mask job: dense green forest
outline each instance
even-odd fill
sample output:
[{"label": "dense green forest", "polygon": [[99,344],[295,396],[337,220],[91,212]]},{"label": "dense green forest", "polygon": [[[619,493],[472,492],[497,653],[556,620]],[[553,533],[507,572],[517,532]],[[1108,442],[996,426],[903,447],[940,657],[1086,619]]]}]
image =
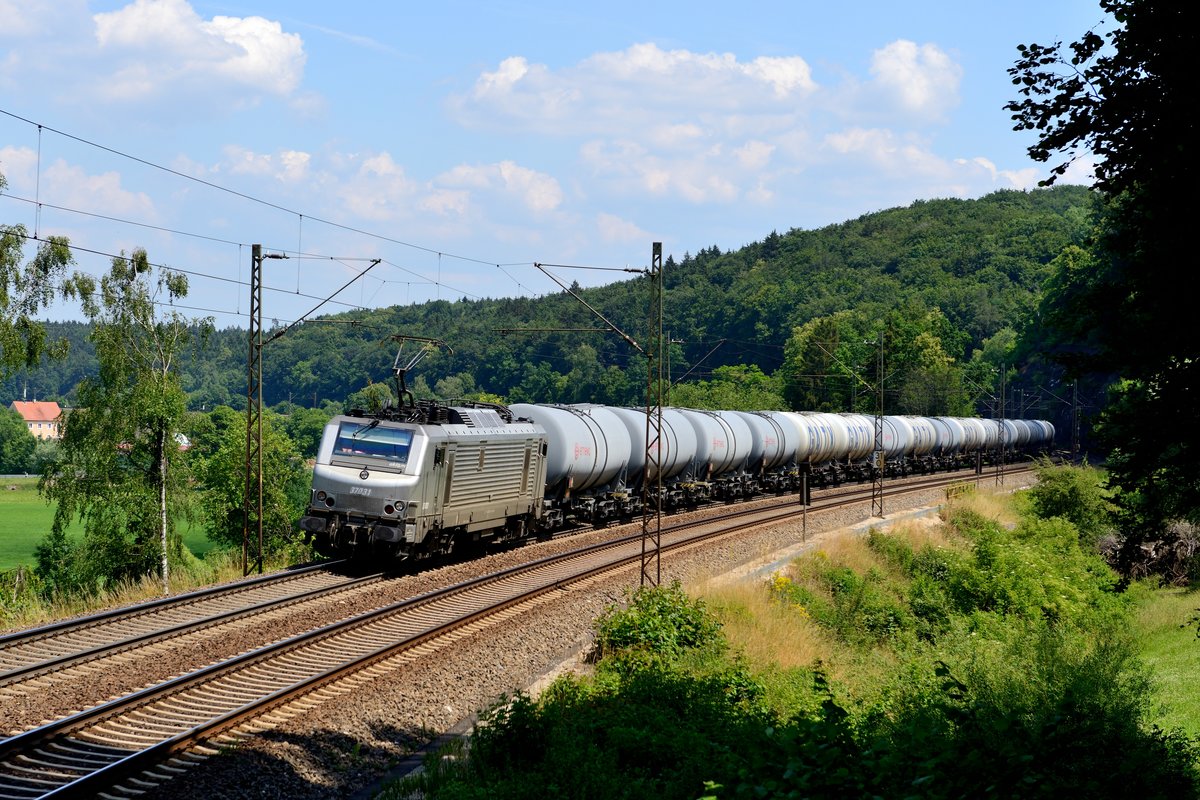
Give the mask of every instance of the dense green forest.
[{"label": "dense green forest", "polygon": [[[886,405],[894,413],[997,413],[1002,376],[1010,414],[1069,420],[1070,408],[1056,374],[1037,360],[1035,310],[1053,261],[1069,245],[1082,243],[1089,230],[1092,198],[1086,187],[1063,186],[1026,192],[1004,190],[979,199],[919,201],[816,230],[791,229],[726,253],[714,246],[665,259],[664,315],[671,375],[688,383],[671,401],[704,406],[707,397],[751,396],[761,404],[842,411],[874,404],[865,387],[876,385],[877,340],[884,336]],[[508,401],[639,403],[645,398],[645,361],[627,342],[612,333],[536,332],[547,329],[603,327],[593,313],[566,292],[541,297],[443,301],[337,315],[335,325],[313,320],[298,326],[264,350],[264,401],[271,406],[322,407],[374,383],[389,385],[397,345],[389,337],[404,334],[442,339],[447,345],[421,363],[412,381],[416,394],[445,398],[491,395]],[[205,347],[183,363],[181,379],[192,410],[245,406],[247,331],[232,328],[212,332]],[[49,338],[70,340],[70,356],[13,375],[0,386],[0,401],[34,397],[74,404],[79,379],[96,372],[95,357],[84,322],[50,324]],[[643,276],[577,292],[617,326],[641,342],[646,340],[650,282]]]}]

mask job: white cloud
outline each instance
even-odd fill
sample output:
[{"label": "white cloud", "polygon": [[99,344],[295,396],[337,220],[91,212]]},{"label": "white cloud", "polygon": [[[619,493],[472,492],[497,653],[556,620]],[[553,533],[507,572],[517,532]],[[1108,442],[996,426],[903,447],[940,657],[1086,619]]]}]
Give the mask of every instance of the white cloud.
[{"label": "white cloud", "polygon": [[31,195],[35,187],[38,156],[36,151],[30,148],[6,146],[0,149],[0,172],[4,177],[7,183],[7,192],[17,195]]},{"label": "white cloud", "polygon": [[1095,159],[1090,153],[1081,155],[1071,163],[1058,181],[1065,184],[1073,184],[1092,185],[1095,179]]},{"label": "white cloud", "polygon": [[218,61],[215,65],[216,70],[233,80],[281,94],[289,94],[299,85],[306,59],[299,34],[284,34],[280,23],[255,16],[244,18],[217,16],[203,27],[205,32],[238,46],[242,52],[233,58]]},{"label": "white cloud", "polygon": [[609,243],[620,243],[643,242],[651,238],[649,234],[635,224],[615,215],[601,212],[596,215],[596,227],[599,235],[602,240]]},{"label": "white cloud", "polygon": [[760,141],[749,141],[733,152],[738,161],[744,168],[752,170],[760,170],[766,166],[776,148],[771,144]]},{"label": "white cloud", "polygon": [[760,57],[749,63],[741,63],[733,53],[696,53],[686,50],[663,51],[655,43],[638,43],[621,52],[597,54],[584,62],[584,72],[592,71],[619,80],[665,85],[676,84],[683,93],[690,94],[701,89],[737,84],[753,89],[769,87],[776,96],[784,97],[793,93],[806,94],[816,89],[807,63],[800,57]]},{"label": "white cloud", "polygon": [[970,198],[1001,189],[1029,190],[1035,188],[1042,175],[1037,168],[1001,169],[992,159],[982,156],[948,159],[935,153],[926,139],[914,133],[899,133],[886,129],[851,128],[826,135],[821,148],[825,157],[820,169],[829,176],[828,195],[846,197],[879,196],[879,207],[904,204],[913,198],[946,197]]},{"label": "white cloud", "polygon": [[877,86],[903,110],[916,114],[940,115],[958,102],[958,89],[962,74],[961,68],[943,51],[934,44],[919,45],[907,40],[898,40],[873,53],[871,71]]},{"label": "white cloud", "polygon": [[725,204],[737,201],[746,190],[762,183],[776,148],[769,143],[752,139],[733,147],[715,141],[702,149],[693,148],[660,153],[639,143],[626,140],[607,142],[594,140],[581,147],[580,156],[594,174],[608,182],[610,188],[624,194],[646,194],[681,198],[692,204]]},{"label": "white cloud", "polygon": [[80,167],[58,159],[43,170],[40,186],[40,198],[42,202],[77,210],[150,222],[158,217],[152,199],[143,192],[133,192],[122,188],[120,172],[112,171],[96,174],[88,174]]},{"label": "white cloud", "polygon": [[528,210],[536,212],[554,211],[563,201],[562,191],[556,179],[546,174],[518,165],[511,161],[503,161],[485,165],[459,165],[435,179],[434,183],[443,187],[473,189],[479,191],[496,191],[506,195],[518,197]]},{"label": "white cloud", "polygon": [[684,123],[652,126],[648,134],[648,140],[656,146],[666,148],[673,148],[691,144],[704,138],[704,130],[695,123],[688,122]]},{"label": "white cloud", "polygon": [[744,193],[744,196],[747,201],[756,205],[763,206],[770,205],[778,195],[761,181],[759,184]]},{"label": "white cloud", "polygon": [[226,160],[225,167],[230,174],[244,174],[262,177],[270,177],[285,183],[294,183],[308,177],[311,155],[301,151],[285,150],[273,155],[269,154],[260,154],[235,145],[224,147],[224,152]]},{"label": "white cloud", "polygon": [[100,83],[100,91],[112,99],[136,100],[158,95],[178,84],[209,87],[234,86],[285,96],[295,91],[301,82],[306,57],[300,35],[283,32],[281,23],[256,16],[242,18],[218,16],[206,21],[184,0],[137,0],[121,9],[93,15],[96,41],[101,51],[113,53],[126,62],[117,67],[112,75]]},{"label": "white cloud", "polygon": [[0,0],[0,39],[20,39],[58,32],[65,19],[82,12],[85,4],[79,0]]},{"label": "white cloud", "polygon": [[409,178],[401,165],[396,164],[389,153],[384,152],[364,158],[350,156],[345,159],[344,165],[359,164],[356,172],[339,183],[338,195],[349,214],[373,221],[386,221],[409,217],[420,188],[419,184]]},{"label": "white cloud", "polygon": [[112,171],[90,175],[83,167],[71,164],[60,158],[50,162],[43,161],[39,178],[38,154],[30,148],[6,146],[0,149],[0,172],[4,175],[8,185],[5,191],[16,197],[32,200],[35,196],[42,203],[68,209],[147,221],[156,218],[157,214],[153,201],[143,192],[133,192],[123,188],[120,172]]},{"label": "white cloud", "polygon": [[424,197],[417,206],[423,210],[428,211],[440,216],[461,216],[467,213],[470,203],[470,193],[464,190],[436,189]]},{"label": "white cloud", "polygon": [[503,60],[496,71],[491,73],[486,72],[481,75],[476,84],[474,94],[478,97],[485,97],[494,93],[505,93],[511,91],[515,84],[527,75],[529,71],[528,63],[524,57],[510,57]]},{"label": "white cloud", "polygon": [[566,67],[553,69],[518,55],[503,60],[495,69],[482,72],[469,93],[450,98],[450,109],[464,123],[478,127],[515,129],[539,135],[591,137],[578,151],[584,165],[612,191],[676,197],[695,204],[729,203],[768,178],[760,173],[771,168],[778,148],[771,138],[786,134],[802,122],[802,114],[820,89],[807,62],[800,56],[741,58],[732,53],[705,53],[682,49],[664,49],[649,41],[617,51],[599,52]]},{"label": "white cloud", "polygon": [[916,177],[943,174],[949,170],[949,163],[933,155],[928,149],[925,143],[912,134],[900,136],[889,130],[855,128],[827,135],[825,141],[831,152],[871,166],[891,174],[905,173]]},{"label": "white cloud", "polygon": [[518,55],[504,59],[495,70],[481,73],[470,93],[450,98],[450,108],[465,122],[476,125],[503,123],[521,129],[534,127],[543,132],[612,132],[629,128],[630,120],[641,117],[639,110],[653,110],[659,118],[689,117],[664,124],[661,130],[688,133],[688,126],[697,127],[697,109],[720,113],[771,112],[794,105],[818,90],[808,65],[801,57],[760,57],[744,63],[731,53],[696,53],[686,50],[663,50],[653,43],[638,43],[622,51],[598,53],[571,66],[556,71]]},{"label": "white cloud", "polygon": [[743,68],[746,74],[771,84],[777,96],[786,97],[797,91],[801,93],[808,93],[816,89],[816,84],[812,81],[811,70],[806,62],[798,57],[777,58],[759,57]]}]

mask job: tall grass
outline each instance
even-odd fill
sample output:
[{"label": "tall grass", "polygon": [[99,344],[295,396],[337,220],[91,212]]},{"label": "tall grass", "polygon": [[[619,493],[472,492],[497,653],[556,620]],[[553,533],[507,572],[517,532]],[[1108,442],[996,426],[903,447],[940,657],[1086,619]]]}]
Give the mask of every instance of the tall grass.
[{"label": "tall grass", "polygon": [[829,660],[837,646],[818,625],[811,620],[803,609],[776,602],[760,586],[741,583],[725,585],[696,591],[722,622],[725,635],[732,647],[744,654],[752,668],[757,669],[806,667],[818,661]]},{"label": "tall grass", "polygon": [[[14,630],[40,625],[53,621],[164,597],[160,576],[147,575],[133,581],[125,581],[88,596],[57,596],[45,597],[39,592],[36,578],[27,567],[0,573],[0,630]],[[242,578],[241,552],[237,550],[212,550],[203,558],[190,557],[185,563],[173,565],[169,576],[170,594],[178,594]],[[268,557],[264,564],[264,572],[272,572],[312,558],[312,554],[305,547]]]},{"label": "tall grass", "polygon": [[1180,728],[1200,738],[1200,683],[1195,679],[1200,672],[1200,645],[1195,618],[1200,608],[1200,587],[1153,587],[1143,584],[1133,588],[1137,601],[1134,623],[1143,658],[1153,672],[1154,703],[1151,716],[1164,728]]}]

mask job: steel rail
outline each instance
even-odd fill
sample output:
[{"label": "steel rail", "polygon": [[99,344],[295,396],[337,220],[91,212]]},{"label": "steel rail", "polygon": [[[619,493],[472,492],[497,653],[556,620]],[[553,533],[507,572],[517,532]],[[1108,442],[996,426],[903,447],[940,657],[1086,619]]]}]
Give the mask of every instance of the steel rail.
[{"label": "steel rail", "polygon": [[[352,587],[363,582],[365,578],[345,578],[330,574],[331,582],[287,594],[276,593],[295,583],[311,585],[314,578],[319,578],[329,565],[321,564],[232,584],[223,585],[62,621],[0,637],[0,687],[80,663],[245,615],[261,613],[277,606]],[[229,605],[247,597],[266,596],[249,605]],[[378,579],[378,574],[365,579]]]}]

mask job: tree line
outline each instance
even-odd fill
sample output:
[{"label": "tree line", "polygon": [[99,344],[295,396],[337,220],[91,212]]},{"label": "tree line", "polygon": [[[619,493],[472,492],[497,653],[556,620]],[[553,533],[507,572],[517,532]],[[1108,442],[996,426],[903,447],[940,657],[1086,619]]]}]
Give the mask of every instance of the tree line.
[{"label": "tree line", "polygon": [[[875,385],[876,354],[866,342],[884,337],[886,405],[897,413],[977,411],[996,401],[1002,379],[1014,394],[1022,385],[1033,398],[1039,387],[1061,379],[1061,372],[1033,367],[1017,336],[1035,316],[1041,290],[1063,248],[1085,241],[1094,197],[1082,186],[1065,186],[1029,192],[1004,191],[975,200],[920,201],[817,230],[789,230],[725,253],[715,246],[665,258],[664,320],[672,382],[695,384],[729,379],[719,368],[756,369],[771,379],[774,405],[851,410],[866,384]],[[334,325],[316,320],[299,325],[264,352],[263,398],[268,406],[315,408],[375,383],[389,384],[395,333],[440,338],[450,345],[424,361],[412,383],[418,395],[448,398],[487,395],[515,402],[593,402],[622,405],[645,402],[646,360],[617,336],[545,330],[598,327],[590,311],[564,291],[538,298],[439,301],[336,315]],[[179,372],[189,408],[245,407],[246,330],[209,330],[203,355],[183,354]],[[95,353],[86,322],[48,323],[48,337],[71,344],[66,358],[13,372],[0,382],[0,402],[32,396],[73,405],[81,379],[94,370]],[[638,340],[644,339],[650,286],[644,277],[578,291],[586,301]],[[1070,408],[1043,393],[1032,411],[1050,418]]]}]

